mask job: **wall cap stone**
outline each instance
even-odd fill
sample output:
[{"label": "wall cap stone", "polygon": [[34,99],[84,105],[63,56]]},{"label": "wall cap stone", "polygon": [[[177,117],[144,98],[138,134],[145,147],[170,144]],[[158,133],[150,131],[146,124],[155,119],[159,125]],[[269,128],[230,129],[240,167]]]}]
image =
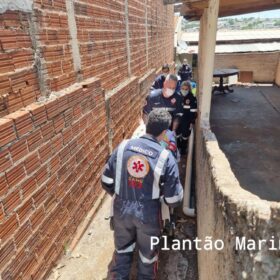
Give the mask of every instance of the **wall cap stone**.
[{"label": "wall cap stone", "polygon": [[4,13],[8,10],[17,11],[27,12],[31,12],[32,10],[33,0],[1,0],[0,3],[0,14],[3,13]]}]

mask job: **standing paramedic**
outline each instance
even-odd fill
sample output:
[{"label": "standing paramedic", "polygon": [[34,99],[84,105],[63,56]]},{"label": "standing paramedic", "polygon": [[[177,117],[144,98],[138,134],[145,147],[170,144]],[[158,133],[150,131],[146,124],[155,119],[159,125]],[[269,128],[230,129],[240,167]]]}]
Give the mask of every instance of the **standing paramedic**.
[{"label": "standing paramedic", "polygon": [[191,130],[195,123],[195,121],[197,117],[197,101],[196,97],[192,94],[192,87],[190,82],[188,81],[183,81],[181,84],[181,89],[179,93],[182,99],[183,113],[179,126],[176,132],[177,142],[178,147],[181,155],[185,155],[187,153],[187,149],[188,139],[191,133]]},{"label": "standing paramedic", "polygon": [[192,77],[192,69],[190,65],[189,66],[188,61],[189,60],[185,59],[184,58],[182,66],[180,67],[178,71],[178,75],[180,76],[181,80],[181,82],[190,80]]},{"label": "standing paramedic", "polygon": [[124,140],[111,155],[105,167],[102,177],[102,184],[104,189],[114,198],[113,203],[113,224],[114,230],[115,252],[111,263],[109,267],[108,279],[129,279],[129,277],[135,244],[139,250],[137,280],[156,279],[158,254],[158,250],[151,245],[151,237],[159,237],[161,232],[161,205],[160,198],[162,197],[169,206],[174,207],[178,206],[182,200],[183,196],[183,190],[179,178],[178,166],[170,152],[162,147],[159,143],[162,139],[171,122],[171,116],[166,110],[160,109],[155,109],[149,114],[146,129],[146,134],[138,139]]},{"label": "standing paramedic", "polygon": [[163,85],[166,78],[170,71],[169,65],[168,64],[164,64],[162,67],[162,72],[161,74],[157,76],[152,85],[151,90],[158,89],[164,88],[163,87]]},{"label": "standing paramedic", "polygon": [[170,126],[170,130],[174,131],[178,128],[181,116],[183,115],[183,110],[180,95],[176,92],[177,82],[177,76],[173,74],[169,74],[166,78],[163,85],[163,89],[156,89],[151,91],[146,100],[146,104],[143,108],[143,117],[145,124],[147,121],[147,117],[150,112],[155,108],[161,108],[169,112],[172,118],[172,121]]}]

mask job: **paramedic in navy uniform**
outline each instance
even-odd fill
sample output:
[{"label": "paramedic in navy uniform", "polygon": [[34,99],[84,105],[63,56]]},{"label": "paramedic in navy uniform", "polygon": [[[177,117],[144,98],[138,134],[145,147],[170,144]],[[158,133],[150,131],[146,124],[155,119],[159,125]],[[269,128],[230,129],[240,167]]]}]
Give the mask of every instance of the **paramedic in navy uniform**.
[{"label": "paramedic in navy uniform", "polygon": [[145,124],[147,121],[147,115],[155,108],[161,108],[169,112],[172,118],[172,122],[170,128],[173,132],[178,128],[181,116],[183,115],[183,111],[181,99],[178,93],[175,92],[177,85],[177,76],[173,74],[169,74],[166,78],[162,89],[156,89],[151,91],[146,100],[146,104],[143,108],[143,117]]},{"label": "paramedic in navy uniform", "polygon": [[171,207],[175,207],[179,205],[183,197],[183,189],[179,177],[178,166],[171,152],[163,148],[159,143],[162,139],[171,122],[171,116],[165,109],[155,109],[148,116],[146,131],[147,134],[139,138],[123,141],[112,154],[105,167],[101,180],[103,188],[113,197],[113,220],[115,248],[115,252],[111,263],[109,266],[108,279],[123,279],[128,280],[135,246],[139,249],[138,262],[138,269],[137,280],[149,280],[156,279],[158,254],[158,250],[151,245],[151,237],[159,237],[161,230],[161,207],[160,196]]}]

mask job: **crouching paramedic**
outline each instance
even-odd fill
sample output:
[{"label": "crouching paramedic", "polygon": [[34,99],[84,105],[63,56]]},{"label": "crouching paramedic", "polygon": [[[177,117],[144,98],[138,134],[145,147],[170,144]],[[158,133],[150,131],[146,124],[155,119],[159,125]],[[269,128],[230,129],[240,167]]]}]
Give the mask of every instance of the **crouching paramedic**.
[{"label": "crouching paramedic", "polygon": [[178,168],[174,158],[170,152],[162,147],[159,143],[162,139],[171,122],[171,116],[165,109],[155,109],[148,116],[146,130],[146,134],[138,139],[124,140],[111,155],[105,167],[102,177],[102,184],[104,189],[113,196],[113,222],[114,230],[115,252],[108,273],[109,279],[129,279],[129,275],[132,261],[133,253],[136,244],[139,249],[138,266],[138,279],[155,279],[157,268],[157,248],[151,248],[151,237],[159,237],[161,230],[161,210],[160,197],[163,197],[168,206],[175,207],[179,205],[183,197],[183,190],[179,178]]}]

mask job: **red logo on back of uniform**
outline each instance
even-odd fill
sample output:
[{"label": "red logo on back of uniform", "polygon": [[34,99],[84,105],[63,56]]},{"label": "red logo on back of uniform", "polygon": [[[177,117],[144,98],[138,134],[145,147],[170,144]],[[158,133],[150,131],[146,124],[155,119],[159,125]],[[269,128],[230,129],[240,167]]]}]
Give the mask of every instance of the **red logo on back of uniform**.
[{"label": "red logo on back of uniform", "polygon": [[132,167],[138,174],[139,171],[143,171],[144,164],[140,163],[142,162],[140,161],[136,162],[133,162],[133,167]]},{"label": "red logo on back of uniform", "polygon": [[140,155],[134,155],[136,156],[132,156],[128,159],[127,166],[128,173],[133,177],[138,178],[143,178],[148,174],[150,166],[148,161],[144,156]]}]

